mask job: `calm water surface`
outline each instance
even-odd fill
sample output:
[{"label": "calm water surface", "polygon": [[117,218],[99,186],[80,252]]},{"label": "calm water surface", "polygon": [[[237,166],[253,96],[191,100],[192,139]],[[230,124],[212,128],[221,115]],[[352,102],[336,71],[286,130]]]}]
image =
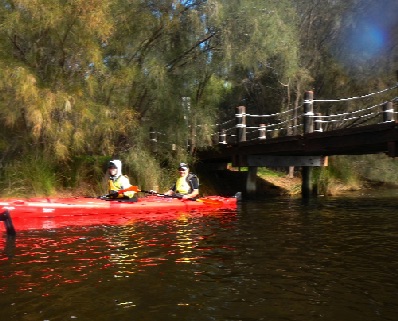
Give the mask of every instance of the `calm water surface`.
[{"label": "calm water surface", "polygon": [[398,320],[398,191],[382,192],[377,195],[356,195],[334,198],[317,198],[304,205],[300,199],[273,199],[261,202],[244,202],[237,211],[227,211],[203,213],[182,213],[171,219],[134,221],[124,226],[91,226],[41,230],[19,231],[15,240],[8,240],[0,225],[0,320],[36,321],[77,320],[113,321],[172,320],[245,320],[298,320],[359,321]]}]

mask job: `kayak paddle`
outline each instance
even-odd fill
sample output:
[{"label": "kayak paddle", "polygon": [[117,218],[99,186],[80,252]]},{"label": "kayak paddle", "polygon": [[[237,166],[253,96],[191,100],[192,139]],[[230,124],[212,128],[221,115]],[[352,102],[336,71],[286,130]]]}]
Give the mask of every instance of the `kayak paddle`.
[{"label": "kayak paddle", "polygon": [[[207,198],[196,198],[198,199],[193,198],[189,198],[186,200],[201,202],[208,205],[222,205],[223,203],[222,201],[218,200],[211,199]],[[183,199],[181,196],[171,195],[162,194],[153,192],[154,191],[139,190],[141,189],[136,188],[135,192],[141,192],[145,193],[154,194],[158,196],[168,197],[173,198]]]},{"label": "kayak paddle", "polygon": [[[129,187],[121,190],[115,191],[115,195],[116,193],[121,194],[128,191],[132,191],[137,192],[139,191],[138,186],[131,186]],[[114,195],[112,194],[107,194],[105,195],[96,197],[102,199],[108,198],[112,198]]]},{"label": "kayak paddle", "polygon": [[131,186],[125,189],[120,190],[116,191],[119,193],[117,194],[121,194],[127,191],[132,191],[137,192],[141,191],[138,188],[138,186]]},{"label": "kayak paddle", "polygon": [[[121,194],[127,191],[141,192],[145,193],[154,194],[158,196],[168,197],[182,199],[182,197],[181,196],[161,194],[160,193],[156,193],[152,191],[148,191],[139,189],[138,186],[131,186],[125,189],[119,190],[118,189],[118,194]],[[218,206],[223,204],[223,202],[219,200],[217,200],[206,198],[200,198],[196,199],[194,198],[190,198],[186,200],[201,202],[208,205],[218,205]]]}]

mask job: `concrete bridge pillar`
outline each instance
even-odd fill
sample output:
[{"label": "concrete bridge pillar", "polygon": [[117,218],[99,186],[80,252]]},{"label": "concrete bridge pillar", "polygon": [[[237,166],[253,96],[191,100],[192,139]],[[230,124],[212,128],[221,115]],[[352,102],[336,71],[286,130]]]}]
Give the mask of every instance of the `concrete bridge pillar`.
[{"label": "concrete bridge pillar", "polygon": [[301,171],[302,175],[302,182],[301,189],[302,197],[305,198],[309,198],[313,195],[314,191],[312,182],[313,176],[313,171],[312,167],[304,166],[303,166]]},{"label": "concrete bridge pillar", "polygon": [[255,194],[257,190],[257,183],[256,185],[257,177],[257,173],[258,167],[253,166],[249,166],[248,169],[248,173],[246,183],[246,192],[249,194]]}]

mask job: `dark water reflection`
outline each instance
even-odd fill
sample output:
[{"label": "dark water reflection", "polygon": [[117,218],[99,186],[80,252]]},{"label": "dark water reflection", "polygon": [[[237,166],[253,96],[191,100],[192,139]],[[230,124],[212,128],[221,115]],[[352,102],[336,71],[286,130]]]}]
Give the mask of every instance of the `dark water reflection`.
[{"label": "dark water reflection", "polygon": [[125,226],[93,226],[19,232],[15,240],[8,240],[4,234],[0,241],[0,307],[2,320],[97,320],[248,320],[350,320],[355,321],[398,320],[398,260],[396,254],[398,247],[398,192],[390,195],[363,195],[311,200],[307,205],[296,199],[278,199],[245,203],[236,211],[197,214],[181,213],[178,219],[166,220],[137,221]]}]

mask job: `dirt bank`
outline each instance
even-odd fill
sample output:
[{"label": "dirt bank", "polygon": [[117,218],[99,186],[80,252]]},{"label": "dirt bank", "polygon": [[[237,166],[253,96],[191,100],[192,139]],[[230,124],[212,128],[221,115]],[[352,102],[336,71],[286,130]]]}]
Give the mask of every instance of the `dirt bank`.
[{"label": "dirt bank", "polygon": [[[201,193],[204,195],[212,195],[212,194],[229,196],[233,195],[237,192],[243,192],[246,197],[244,190],[246,185],[248,171],[244,171],[222,170],[224,171],[207,171],[200,173],[198,173],[200,178]],[[256,196],[260,197],[265,196],[294,195],[298,195],[301,191],[301,180],[297,177],[293,178],[283,177],[275,177],[257,176],[256,186],[257,184],[257,191]]]}]

